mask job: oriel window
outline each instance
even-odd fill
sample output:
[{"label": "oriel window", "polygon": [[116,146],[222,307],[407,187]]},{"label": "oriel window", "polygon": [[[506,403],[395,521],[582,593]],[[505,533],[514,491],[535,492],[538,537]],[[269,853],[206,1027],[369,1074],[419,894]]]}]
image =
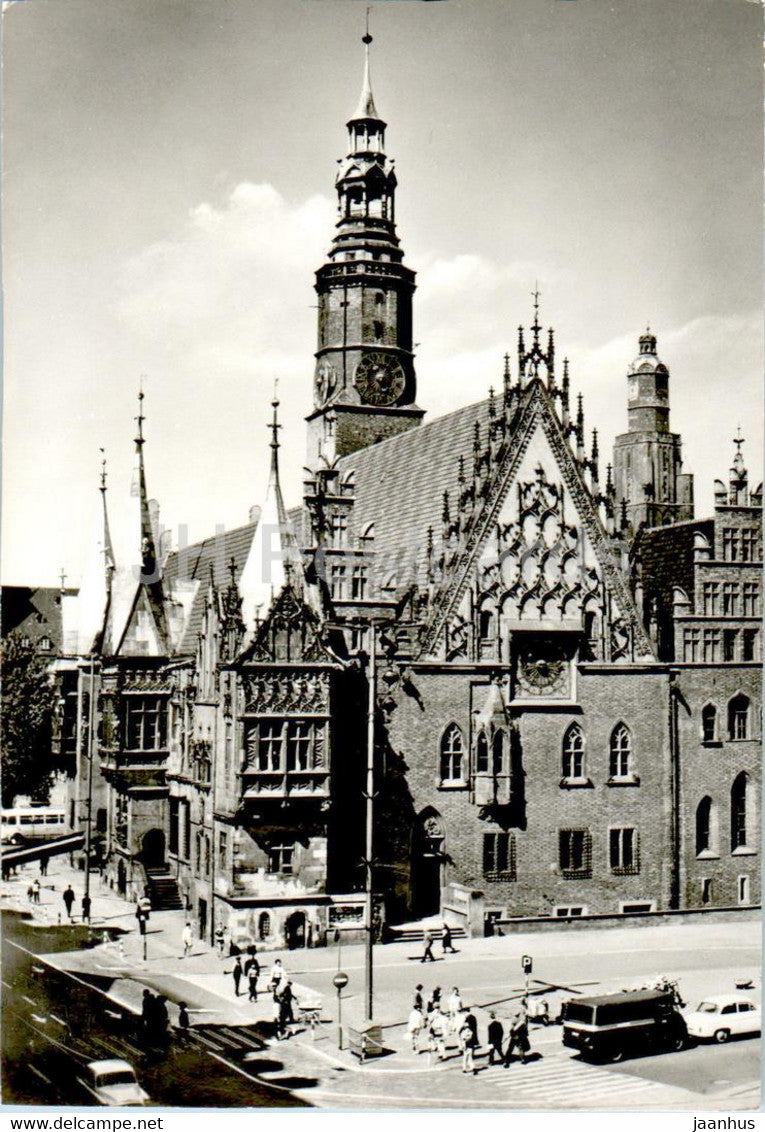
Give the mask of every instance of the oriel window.
[{"label": "oriel window", "polygon": [[125,748],[131,751],[157,751],[167,748],[167,702],[165,697],[133,695],[125,696]]}]

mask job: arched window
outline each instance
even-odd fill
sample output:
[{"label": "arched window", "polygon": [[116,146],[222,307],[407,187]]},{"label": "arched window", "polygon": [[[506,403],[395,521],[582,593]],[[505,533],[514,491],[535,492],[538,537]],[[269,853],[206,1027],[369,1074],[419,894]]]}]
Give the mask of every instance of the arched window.
[{"label": "arched window", "polygon": [[492,745],[492,771],[494,776],[498,776],[503,774],[504,768],[505,742],[506,738],[504,730],[500,729],[494,734]]},{"label": "arched window", "polygon": [[581,727],[575,722],[569,727],[564,736],[562,750],[562,766],[563,778],[584,778],[584,737]]},{"label": "arched window", "polygon": [[610,778],[625,778],[630,777],[632,770],[632,752],[630,731],[625,724],[619,723],[614,729],[611,736],[610,753]]},{"label": "arched window", "polygon": [[699,803],[696,810],[696,824],[695,851],[697,856],[705,852],[714,851],[713,836],[713,806],[712,799],[706,795]]},{"label": "arched window", "polygon": [[491,609],[482,609],[479,614],[479,636],[482,641],[490,639],[493,634],[493,613]]},{"label": "arched window", "polygon": [[462,734],[457,724],[451,724],[444,733],[441,741],[440,754],[440,772],[441,780],[445,782],[462,781],[463,777],[463,758],[464,748]]},{"label": "arched window", "polygon": [[489,774],[489,749],[487,737],[482,730],[478,735],[476,743],[476,773],[481,774]]},{"label": "arched window", "polygon": [[714,742],[717,737],[717,711],[714,705],[708,704],[702,710],[701,716],[702,722],[702,737],[704,742]]},{"label": "arched window", "polygon": [[728,738],[734,740],[745,739],[749,738],[749,715],[750,701],[743,693],[732,698],[728,706]]},{"label": "arched window", "polygon": [[734,781],[731,790],[731,849],[734,851],[741,848],[746,848],[748,844],[748,826],[752,824],[752,815],[748,813],[749,777],[746,772],[741,772]]},{"label": "arched window", "polygon": [[259,939],[262,940],[266,939],[270,935],[271,929],[271,919],[268,912],[262,912],[259,917],[258,922],[258,931]]}]

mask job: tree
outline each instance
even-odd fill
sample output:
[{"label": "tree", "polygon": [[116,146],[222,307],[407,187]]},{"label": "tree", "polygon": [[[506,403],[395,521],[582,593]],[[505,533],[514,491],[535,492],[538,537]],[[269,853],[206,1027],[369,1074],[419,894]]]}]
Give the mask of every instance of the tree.
[{"label": "tree", "polygon": [[12,806],[17,795],[26,794],[37,800],[47,800],[52,772],[52,727],[55,698],[55,691],[49,671],[49,662],[36,654],[34,647],[16,633],[12,633],[3,641],[0,661],[3,707],[2,736],[2,803],[4,807]]}]

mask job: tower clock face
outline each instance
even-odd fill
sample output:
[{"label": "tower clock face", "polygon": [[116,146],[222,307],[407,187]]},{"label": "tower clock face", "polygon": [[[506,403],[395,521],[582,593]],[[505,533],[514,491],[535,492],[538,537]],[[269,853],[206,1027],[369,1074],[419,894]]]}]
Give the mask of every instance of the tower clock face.
[{"label": "tower clock face", "polygon": [[314,390],[316,405],[322,405],[327,401],[335,390],[337,385],[337,375],[335,369],[326,358],[322,358],[319,362],[316,369]]},{"label": "tower clock face", "polygon": [[385,406],[394,404],[404,391],[406,381],[403,367],[397,359],[384,353],[371,353],[363,356],[355,371],[355,386],[363,401],[370,405]]}]

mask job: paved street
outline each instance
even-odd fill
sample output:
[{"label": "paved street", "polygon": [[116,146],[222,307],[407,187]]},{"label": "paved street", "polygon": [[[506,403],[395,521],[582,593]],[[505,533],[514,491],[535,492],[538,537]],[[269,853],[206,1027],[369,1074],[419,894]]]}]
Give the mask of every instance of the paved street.
[{"label": "paved street", "polygon": [[[562,1046],[560,1027],[531,1027],[531,1043],[537,1059],[526,1066],[488,1067],[486,1056],[479,1056],[476,1076],[463,1075],[456,1049],[445,1062],[428,1065],[428,1055],[412,1053],[404,1030],[415,984],[422,981],[426,993],[439,983],[446,998],[455,984],[478,1017],[480,1038],[485,1039],[490,1008],[506,1019],[525,991],[519,957],[533,955],[530,992],[550,984],[587,993],[601,993],[651,982],[661,975],[679,979],[682,995],[691,1004],[707,994],[734,990],[736,978],[754,977],[759,1002],[760,929],[758,920],[641,926],[598,930],[566,930],[457,942],[458,953],[421,964],[421,944],[394,944],[375,948],[375,1017],[383,1026],[387,1055],[361,1066],[348,1051],[337,1049],[336,999],[331,979],[340,964],[350,978],[342,1002],[344,1023],[362,1017],[364,950],[359,946],[286,952],[260,953],[265,969],[278,953],[298,989],[298,1001],[322,1000],[322,1022],[313,1035],[304,1029],[285,1042],[270,1041],[271,1055],[252,1039],[253,1027],[263,1033],[272,1016],[272,1004],[264,993],[256,1005],[234,995],[230,958],[219,958],[205,943],[197,942],[190,957],[181,960],[182,912],[152,914],[145,964],[132,908],[94,880],[94,936],[101,941],[103,927],[127,929],[121,941],[48,956],[49,961],[73,971],[110,980],[112,998],[136,1009],[144,986],[167,994],[172,1004],[182,999],[190,1005],[196,1048],[244,1087],[267,1084],[304,1103],[334,1107],[415,1107],[434,1104],[458,1107],[752,1108],[759,1102],[759,1040],[742,1040],[723,1047],[705,1045],[672,1054],[629,1060],[616,1067],[587,1065]],[[56,862],[35,918],[60,934],[84,930],[57,926],[61,892],[70,879],[79,896],[83,877]],[[28,876],[3,885],[4,906],[28,907],[25,896]],[[572,991],[544,991],[552,1009]]]}]

